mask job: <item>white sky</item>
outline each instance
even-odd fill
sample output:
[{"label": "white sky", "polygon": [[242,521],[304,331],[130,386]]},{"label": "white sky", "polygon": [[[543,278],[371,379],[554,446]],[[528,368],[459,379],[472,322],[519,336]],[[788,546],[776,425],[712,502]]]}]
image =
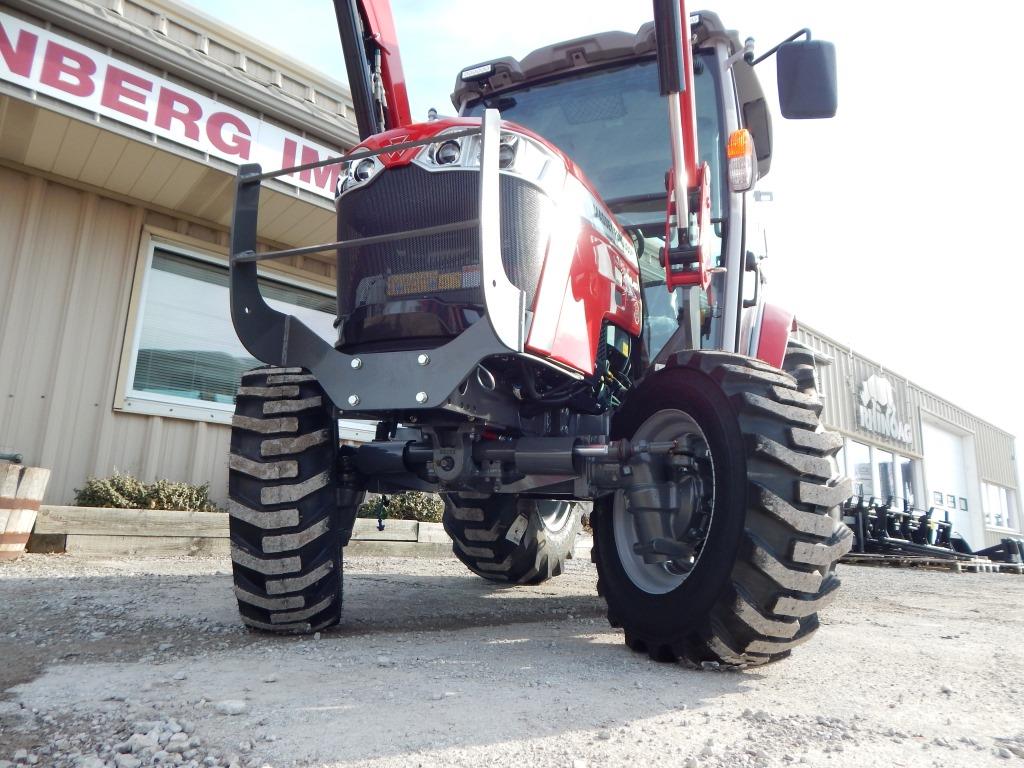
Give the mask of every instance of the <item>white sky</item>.
[{"label": "white sky", "polygon": [[[964,6],[943,1],[872,4],[790,0],[770,4],[751,0],[715,0],[706,5],[744,37],[753,35],[761,52],[803,26],[837,45],[840,111],[834,120],[793,122],[779,117],[774,94],[775,67],[770,59],[757,68],[774,113],[773,169],[759,185],[776,196],[769,230],[771,299],[792,309],[809,324],[1007,431],[1024,437],[1020,292],[1024,282],[1024,260],[1015,237],[1017,216],[1024,216],[1020,187],[1024,169],[1017,90],[1011,75],[1020,68],[1016,39],[1024,26],[1024,4],[979,0]],[[522,0],[501,4],[484,0],[392,0],[415,119],[425,119],[428,106],[451,113],[449,95],[456,73],[467,65],[504,55],[519,57],[542,45],[614,28],[633,32],[652,15],[649,0]],[[290,0],[285,9],[278,0],[194,0],[198,8],[338,79],[346,77],[330,0]]]}]

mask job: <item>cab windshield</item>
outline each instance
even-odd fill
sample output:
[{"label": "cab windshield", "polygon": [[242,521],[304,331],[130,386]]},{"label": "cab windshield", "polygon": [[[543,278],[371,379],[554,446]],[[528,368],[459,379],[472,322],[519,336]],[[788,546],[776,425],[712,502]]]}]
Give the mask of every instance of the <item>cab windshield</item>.
[{"label": "cab windshield", "polygon": [[[480,116],[485,108],[499,109],[503,118],[527,127],[553,143],[579,165],[623,226],[664,224],[665,198],[665,175],[672,164],[666,100],[660,96],[656,59],[650,58],[511,90],[469,104],[463,113],[468,116]],[[695,84],[700,162],[709,162],[714,180],[720,179],[723,148],[712,54],[695,53]],[[721,218],[721,184],[712,183],[712,217]]]}]

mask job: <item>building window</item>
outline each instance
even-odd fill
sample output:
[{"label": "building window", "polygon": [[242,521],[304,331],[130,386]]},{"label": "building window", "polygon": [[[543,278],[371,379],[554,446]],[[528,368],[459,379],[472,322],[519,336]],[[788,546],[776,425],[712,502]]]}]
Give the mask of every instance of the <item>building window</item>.
[{"label": "building window", "polygon": [[879,495],[882,500],[887,502],[891,499],[897,496],[893,457],[892,453],[875,448],[873,451],[873,460],[877,468],[879,484]]},{"label": "building window", "polygon": [[875,491],[872,472],[871,455],[871,450],[868,445],[847,439],[846,448],[847,472],[852,480],[854,494],[869,498],[875,495]]},{"label": "building window", "polygon": [[[123,408],[146,413],[228,421],[234,409],[234,395],[243,372],[260,364],[242,346],[235,333],[230,319],[227,265],[221,260],[199,254],[186,254],[159,244],[153,248],[143,286]],[[272,307],[295,316],[328,341],[334,338],[335,299],[328,291],[294,283],[286,278],[260,278],[262,294]]]},{"label": "building window", "polygon": [[1016,495],[1014,491],[1005,487],[989,483],[983,481],[982,489],[984,504],[984,513],[987,526],[993,528],[1017,530],[1019,525],[1016,506]]},{"label": "building window", "polygon": [[912,459],[901,456],[896,456],[895,460],[896,464],[896,481],[901,491],[902,497],[907,500],[908,504],[912,507],[916,507],[916,497],[914,485],[914,468]]}]

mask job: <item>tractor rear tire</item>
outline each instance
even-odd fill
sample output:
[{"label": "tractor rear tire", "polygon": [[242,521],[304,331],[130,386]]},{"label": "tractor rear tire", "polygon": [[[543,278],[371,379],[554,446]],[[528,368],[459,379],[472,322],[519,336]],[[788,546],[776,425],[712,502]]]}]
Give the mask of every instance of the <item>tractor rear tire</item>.
[{"label": "tractor rear tire", "polygon": [[581,507],[576,502],[538,499],[511,494],[474,498],[451,494],[445,494],[444,528],[453,541],[453,552],[471,571],[488,580],[520,584],[538,584],[562,573],[566,559],[570,558],[581,524]]},{"label": "tractor rear tire", "polygon": [[310,633],[338,623],[342,604],[342,535],[337,504],[337,422],[331,402],[313,376],[301,368],[260,367],[244,374],[237,394],[235,415],[232,422],[229,470],[229,521],[234,588],[242,621],[251,628],[278,633]]},{"label": "tractor rear tire", "polygon": [[609,623],[625,630],[626,645],[659,661],[713,662],[732,667],[758,666],[788,656],[792,648],[807,640],[818,627],[817,612],[834,598],[839,584],[833,566],[852,544],[852,532],[831,514],[850,494],[850,481],[835,478],[832,458],[842,444],[839,435],[820,430],[820,399],[801,391],[801,382],[761,361],[725,353],[691,352],[678,356],[673,365],[647,378],[613,417],[612,438],[631,437],[664,419],[679,418],[702,434],[713,468],[711,514],[699,553],[689,573],[643,562],[623,533],[634,529],[620,492],[597,502],[591,521],[595,533],[592,557],[598,568],[598,591],[607,601]]}]

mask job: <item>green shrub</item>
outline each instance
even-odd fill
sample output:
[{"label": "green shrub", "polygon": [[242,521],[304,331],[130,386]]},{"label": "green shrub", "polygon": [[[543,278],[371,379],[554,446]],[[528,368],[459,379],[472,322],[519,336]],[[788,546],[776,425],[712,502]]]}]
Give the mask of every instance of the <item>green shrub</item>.
[{"label": "green shrub", "polygon": [[222,510],[208,499],[209,484],[197,485],[160,480],[147,484],[128,474],[115,471],[111,477],[103,479],[89,478],[83,488],[75,490],[75,505],[87,507],[111,507],[115,508],[221,512]]},{"label": "green shrub", "polygon": [[137,508],[143,508],[146,495],[146,485],[129,474],[124,474],[116,472],[110,477],[105,479],[89,478],[83,489],[75,489],[75,504],[79,506],[94,507]]},{"label": "green shrub", "polygon": [[166,480],[159,480],[148,486],[147,499],[150,509],[209,511],[222,511],[209,501],[208,494],[209,488],[208,484],[194,485],[186,483],[177,483]]},{"label": "green shrub", "polygon": [[441,522],[444,504],[439,495],[413,491],[391,495],[387,495],[387,503],[383,507],[383,514],[380,514],[382,507],[382,497],[376,496],[360,506],[356,517],[377,519],[379,515],[384,519],[415,520],[421,522]]}]

